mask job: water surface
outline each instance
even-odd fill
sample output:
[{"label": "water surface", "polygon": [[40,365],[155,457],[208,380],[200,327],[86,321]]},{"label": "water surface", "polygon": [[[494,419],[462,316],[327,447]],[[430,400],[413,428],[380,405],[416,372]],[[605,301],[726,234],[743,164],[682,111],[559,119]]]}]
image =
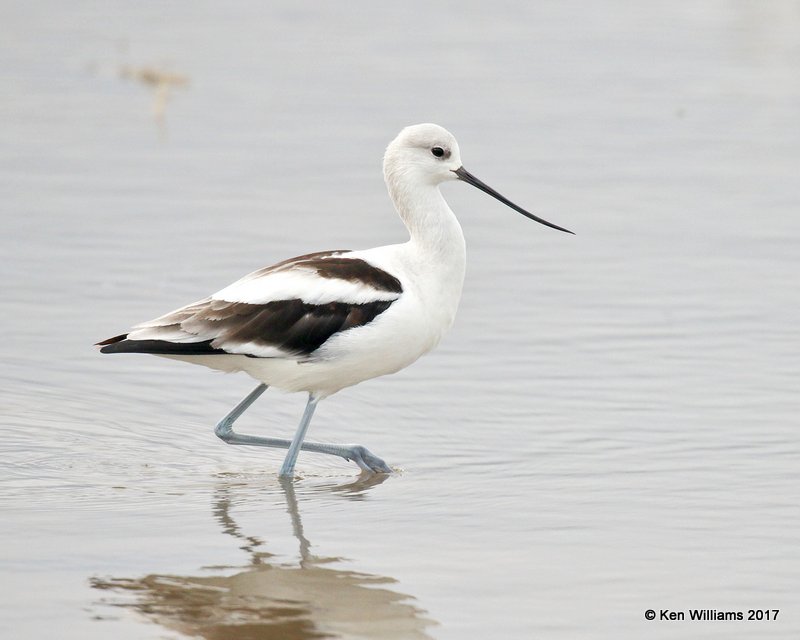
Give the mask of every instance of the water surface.
[{"label": "water surface", "polygon": [[[124,638],[633,638],[797,638],[800,581],[799,288],[800,12],[790,2],[684,3],[405,3],[401,6],[233,3],[111,4],[44,2],[7,8],[3,22],[0,185],[2,189],[3,365],[0,369],[2,548],[0,632],[10,637]],[[523,206],[578,233],[574,238],[536,225],[465,185],[445,185],[446,196],[463,223],[468,243],[468,275],[457,324],[437,351],[401,373],[344,391],[320,405],[310,437],[366,445],[403,471],[386,479],[359,478],[355,466],[304,454],[294,484],[277,482],[281,453],[228,447],[213,436],[213,426],[255,383],[152,357],[100,357],[91,343],[209,293],[256,268],[306,251],[391,243],[405,238],[380,181],[381,150],[403,125],[435,121],[456,133],[467,168]],[[240,421],[243,432],[290,435],[305,399],[268,392]],[[782,610],[775,622],[647,622],[643,612],[648,609]],[[154,69],[189,81],[159,90],[141,70]]]}]

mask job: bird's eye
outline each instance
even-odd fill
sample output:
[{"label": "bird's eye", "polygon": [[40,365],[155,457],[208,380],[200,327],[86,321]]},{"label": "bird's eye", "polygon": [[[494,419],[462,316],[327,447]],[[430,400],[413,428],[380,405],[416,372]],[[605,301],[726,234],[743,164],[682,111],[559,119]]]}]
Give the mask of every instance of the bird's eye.
[{"label": "bird's eye", "polygon": [[444,156],[444,149],[440,147],[436,146],[431,149],[431,153],[436,157],[440,158]]}]

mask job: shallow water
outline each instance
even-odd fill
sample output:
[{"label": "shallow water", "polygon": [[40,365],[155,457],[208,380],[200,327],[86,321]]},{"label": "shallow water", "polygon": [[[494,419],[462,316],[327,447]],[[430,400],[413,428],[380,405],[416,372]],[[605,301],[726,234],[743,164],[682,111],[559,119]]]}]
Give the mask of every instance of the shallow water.
[{"label": "shallow water", "polygon": [[[791,2],[530,4],[410,3],[391,8],[364,2],[336,5],[176,3],[161,5],[44,2],[6,8],[3,23],[0,183],[2,187],[3,346],[2,387],[0,635],[14,637],[114,638],[674,638],[797,638],[800,618],[800,442],[798,434],[800,363],[800,242],[799,9]],[[212,425],[255,385],[250,380],[149,357],[100,357],[90,344],[211,292],[254,268],[309,250],[382,245],[405,237],[380,181],[381,150],[402,125],[436,121],[457,134],[467,168],[519,203],[578,233],[574,238],[533,224],[463,184],[444,188],[466,231],[470,262],[459,319],[439,349],[406,371],[343,392],[321,404],[311,430],[314,439],[361,442],[403,470],[388,478],[362,478],[345,462],[304,454],[294,484],[276,480],[282,453],[229,447],[214,438]],[[269,392],[241,420],[243,432],[290,435],[299,418],[304,398]],[[780,609],[778,620],[733,622],[645,621],[648,609]],[[133,72],[147,66],[188,78],[164,97]]]}]

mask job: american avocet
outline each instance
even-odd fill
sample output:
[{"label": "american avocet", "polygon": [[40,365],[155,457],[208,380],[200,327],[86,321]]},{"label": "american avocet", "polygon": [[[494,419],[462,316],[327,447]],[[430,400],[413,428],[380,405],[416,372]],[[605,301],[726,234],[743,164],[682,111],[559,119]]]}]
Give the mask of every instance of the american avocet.
[{"label": "american avocet", "polygon": [[[149,353],[229,372],[244,371],[261,383],[216,425],[215,434],[228,443],[289,449],[279,473],[291,477],[300,450],[331,454],[356,462],[363,471],[383,473],[392,471],[385,462],[362,446],[304,442],[306,431],[318,402],[344,388],[375,377],[397,372],[434,348],[453,322],[461,294],[465,270],[465,241],[460,224],[440,193],[439,184],[457,179],[469,183],[529,218],[555,229],[573,233],[538,217],[517,206],[464,169],[456,139],[447,130],[431,123],[405,127],[386,149],[383,166],[388,192],[411,237],[406,243],[356,251],[342,250],[313,253],[290,259],[252,273],[207,298],[138,325],[129,332],[98,343],[103,353]],[[290,392],[307,391],[308,401],[299,426],[292,440],[244,435],[233,432],[234,421],[270,386]]]}]

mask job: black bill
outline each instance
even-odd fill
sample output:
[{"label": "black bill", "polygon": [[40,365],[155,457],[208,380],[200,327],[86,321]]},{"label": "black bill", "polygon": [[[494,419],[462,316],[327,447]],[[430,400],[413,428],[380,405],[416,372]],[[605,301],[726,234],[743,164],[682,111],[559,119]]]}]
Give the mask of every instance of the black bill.
[{"label": "black bill", "polygon": [[574,232],[549,222],[523,209],[506,198],[470,173],[463,167],[463,166],[453,171],[458,177],[458,179],[472,185],[491,196],[525,216],[548,227],[575,235]]}]

